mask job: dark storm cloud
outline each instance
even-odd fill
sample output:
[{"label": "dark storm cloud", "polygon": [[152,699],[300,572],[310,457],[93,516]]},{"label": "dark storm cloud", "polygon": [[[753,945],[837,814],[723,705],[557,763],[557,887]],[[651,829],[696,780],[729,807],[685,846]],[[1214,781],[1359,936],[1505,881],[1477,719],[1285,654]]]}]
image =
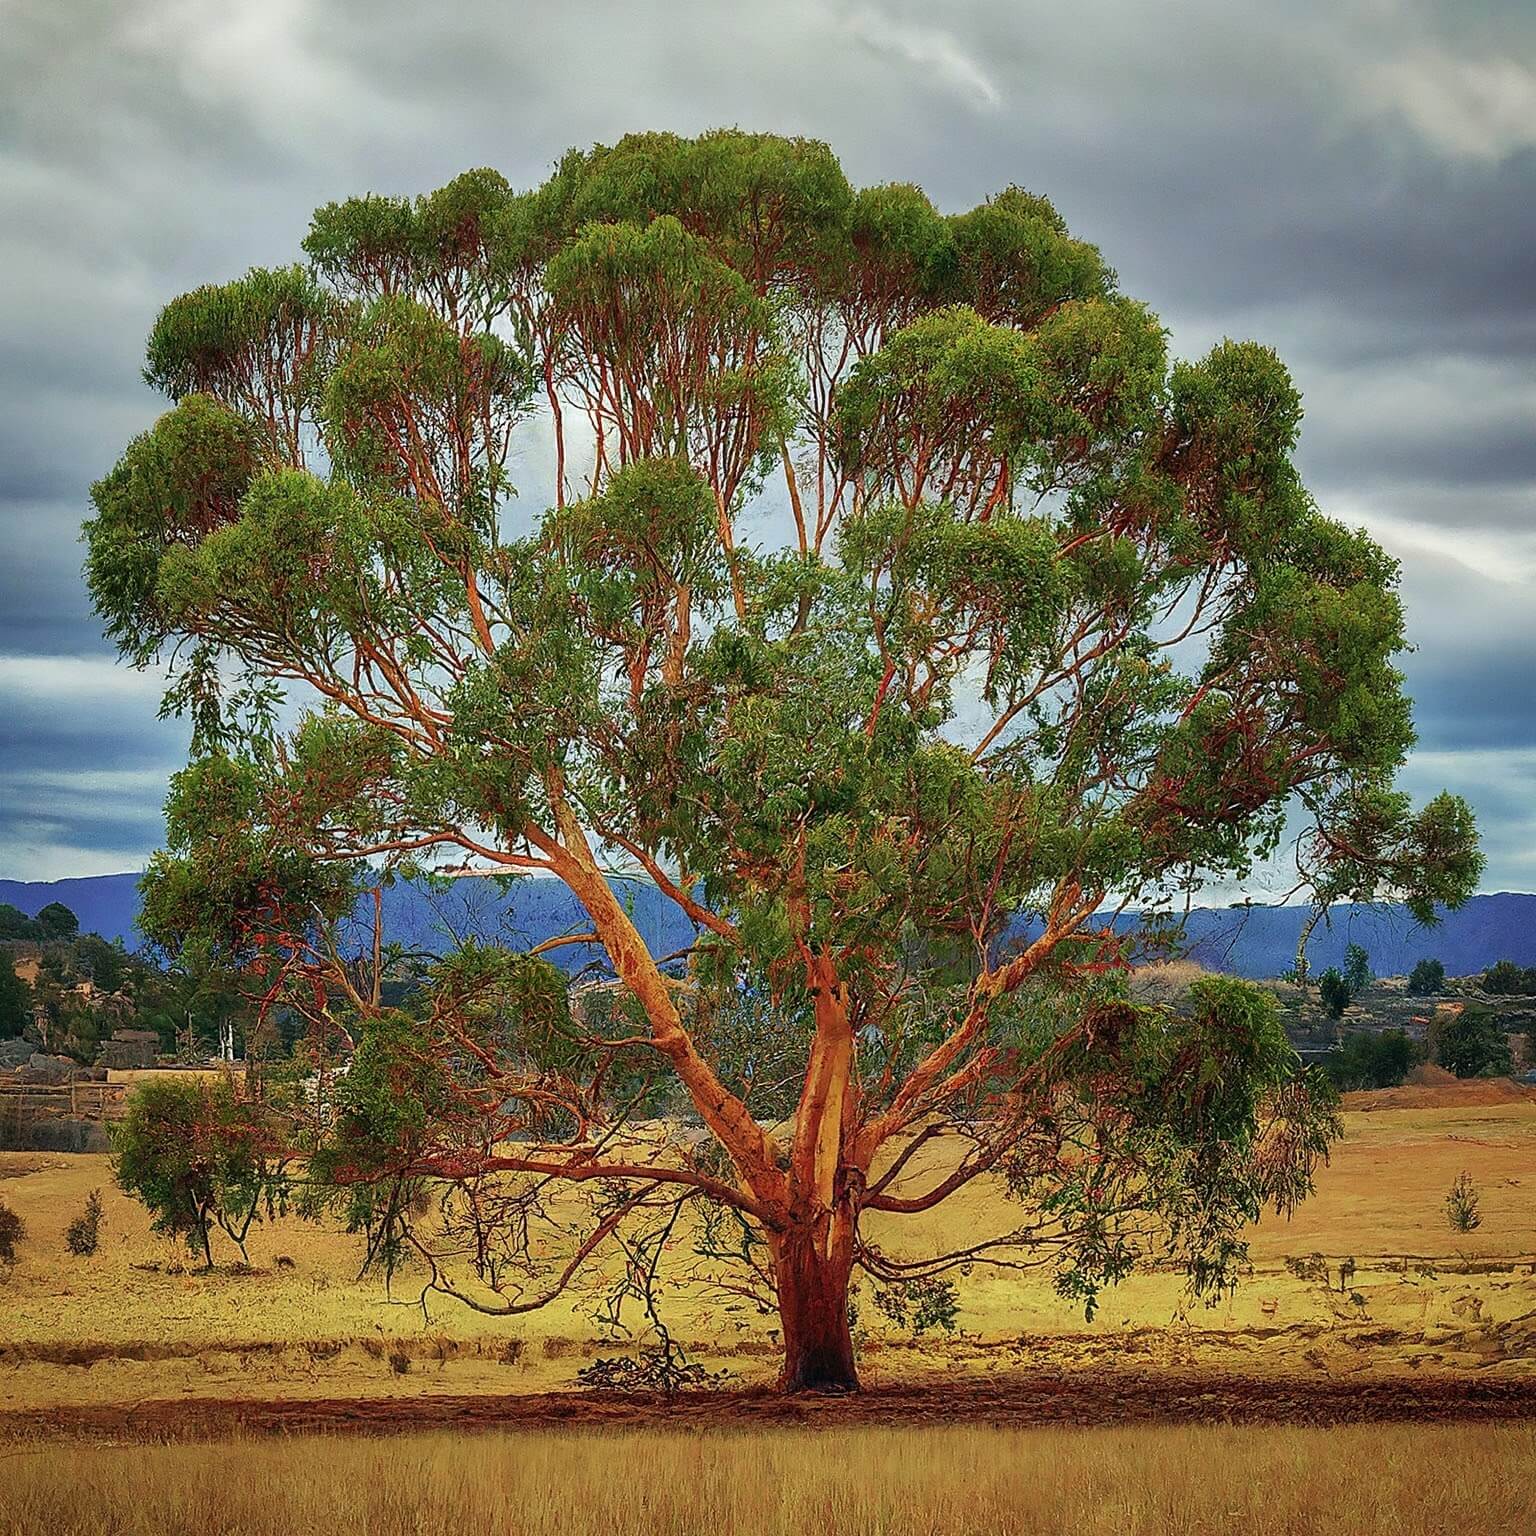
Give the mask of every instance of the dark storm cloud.
[{"label": "dark storm cloud", "polygon": [[[138,380],[143,338],[160,304],[185,287],[293,258],[314,205],[364,190],[416,193],[480,163],[529,185],[568,147],[655,126],[688,133],[727,122],[827,139],[856,181],[915,180],[951,210],[1015,181],[1047,193],[1169,325],[1175,352],[1195,354],[1225,335],[1257,335],[1282,351],[1309,402],[1301,462],[1322,505],[1350,522],[1366,522],[1403,561],[1416,653],[1405,659],[1425,743],[1410,772],[1416,790],[1449,782],[1479,803],[1493,855],[1490,885],[1536,882],[1531,803],[1536,714],[1523,663],[1536,639],[1536,373],[1536,12],[1515,0],[1292,0],[1287,4],[1082,0],[1072,7],[1003,0],[788,0],[756,8],[699,0],[569,0],[557,6],[473,0],[433,8],[407,0],[275,0],[235,7],[197,0],[11,0],[0,34],[0,512],[10,558],[0,569],[0,776],[10,819],[0,831],[6,874],[67,874],[118,856],[136,864],[157,839],[158,778],[180,749],[180,728],[155,723],[153,687],[113,672],[77,580],[88,485],[163,405]],[[38,686],[65,686],[55,658],[76,658],[65,706],[37,707]],[[70,792],[108,767],[130,775],[108,792]]]}]

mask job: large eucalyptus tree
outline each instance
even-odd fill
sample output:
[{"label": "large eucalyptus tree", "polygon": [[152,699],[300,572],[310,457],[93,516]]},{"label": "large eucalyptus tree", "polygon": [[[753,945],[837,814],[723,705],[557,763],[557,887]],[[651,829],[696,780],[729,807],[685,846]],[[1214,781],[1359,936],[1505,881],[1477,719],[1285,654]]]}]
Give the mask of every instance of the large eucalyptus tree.
[{"label": "large eucalyptus tree", "polygon": [[[1475,884],[1479,858],[1466,808],[1443,798],[1416,820],[1391,782],[1412,741],[1395,566],[1368,538],[1321,515],[1293,469],[1300,400],[1271,350],[1225,341],[1199,362],[1169,363],[1162,327],[1044,199],[1012,187],[967,214],[941,215],[915,186],[853,187],[822,144],[722,131],[693,140],[646,134],[570,156],[533,192],[478,170],[417,201],[369,196],[320,209],[298,265],[191,292],[166,307],[149,341],[147,377],[177,403],[95,488],[87,573],[99,609],[130,660],[174,665],[170,705],[194,716],[194,757],[168,804],[169,845],[146,878],[147,925],[166,943],[198,942],[356,1036],[349,1098],[315,1166],[365,1208],[386,1181],[433,1180],[482,1221],[490,1195],[520,1245],[497,1262],[476,1225],[475,1281],[438,1278],[478,1307],[513,1313],[549,1300],[602,1242],[661,1209],[722,1213],[778,1298],[789,1388],[856,1386],[846,1298],[856,1266],[888,1285],[986,1261],[1051,1265],[1064,1292],[1088,1297],[1148,1255],[1184,1265],[1198,1290],[1230,1281],[1247,1219],[1305,1194],[1332,1121],[1261,994],[1208,982],[1178,1015],[1132,1006],[1115,980],[1128,951],[1099,914],[1175,903],[1209,879],[1238,880],[1298,825],[1316,884],[1456,902]],[[557,877],[577,897],[623,988],[619,1008],[570,1010],[561,976],[543,958],[469,947],[444,959],[419,1005],[397,1011],[335,950],[328,928],[384,870],[406,865]],[[1020,1209],[1007,1233],[967,1233],[957,1252],[896,1259],[860,1226],[865,1213],[921,1213],[981,1174],[1005,1180]],[[686,956],[651,954],[610,871],[640,871],[696,928]],[[569,1223],[588,1213],[547,1285],[531,1279],[530,1222]],[[512,502],[517,464],[553,486],[541,513]],[[314,701],[297,730],[276,730],[275,689]],[[670,1102],[667,1130],[626,1124]],[[550,1184],[594,1193],[545,1205]]]}]

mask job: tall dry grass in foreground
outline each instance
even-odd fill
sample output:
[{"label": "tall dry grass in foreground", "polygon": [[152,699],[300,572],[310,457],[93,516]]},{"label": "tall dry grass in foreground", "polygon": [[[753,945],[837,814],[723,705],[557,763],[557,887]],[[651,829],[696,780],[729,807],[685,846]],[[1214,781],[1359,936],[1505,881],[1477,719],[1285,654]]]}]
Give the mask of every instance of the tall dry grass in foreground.
[{"label": "tall dry grass in foreground", "polygon": [[0,1531],[7,1536],[106,1536],[111,1533],[369,1536],[440,1533],[444,1536],[625,1536],[913,1533],[944,1536],[1071,1531],[1077,1536],[1234,1532],[1246,1536],[1527,1532],[1536,1482],[1536,1425],[1357,1427],[1336,1429],[1204,1428],[1085,1430],[912,1429],[728,1432],[571,1432],[272,1440],[123,1448],[47,1446],[0,1452]]}]

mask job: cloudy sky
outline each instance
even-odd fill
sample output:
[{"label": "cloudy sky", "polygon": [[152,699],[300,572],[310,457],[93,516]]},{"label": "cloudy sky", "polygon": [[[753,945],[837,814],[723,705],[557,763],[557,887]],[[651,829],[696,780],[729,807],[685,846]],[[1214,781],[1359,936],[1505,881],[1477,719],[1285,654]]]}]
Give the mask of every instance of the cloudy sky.
[{"label": "cloudy sky", "polygon": [[164,780],[182,758],[184,730],[155,720],[158,684],[115,666],[81,588],[78,531],[90,484],[164,405],[138,381],[142,342],[160,304],[190,286],[293,259],[315,205],[359,192],[420,193],[473,165],[495,165],[517,186],[538,182],[561,150],[655,127],[687,132],[728,124],[827,139],[855,181],[917,180],[945,210],[964,209],[1011,182],[1046,193],[1168,323],[1176,351],[1196,354],[1225,334],[1278,346],[1306,394],[1302,465],[1326,509],[1370,528],[1402,562],[1416,652],[1406,659],[1421,738],[1407,781],[1416,794],[1450,786],[1477,806],[1490,858],[1485,889],[1536,889],[1536,9],[1526,0],[1195,0],[948,0],[774,0],[771,5],[712,0],[504,0],[0,0],[0,876],[41,879],[139,868],[159,839]]}]

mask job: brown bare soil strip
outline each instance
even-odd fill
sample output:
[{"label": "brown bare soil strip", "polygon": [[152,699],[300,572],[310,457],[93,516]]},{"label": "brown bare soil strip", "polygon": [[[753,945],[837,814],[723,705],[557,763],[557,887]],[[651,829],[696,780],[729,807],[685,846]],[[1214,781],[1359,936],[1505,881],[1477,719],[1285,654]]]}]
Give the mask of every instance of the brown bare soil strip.
[{"label": "brown bare soil strip", "polygon": [[1426,1081],[1411,1079],[1400,1087],[1345,1093],[1341,1101],[1347,1110],[1364,1113],[1403,1109],[1426,1109],[1451,1110],[1532,1103],[1536,1101],[1536,1088],[1506,1078],[1457,1080],[1441,1069],[1419,1068],[1417,1075],[1432,1070],[1440,1075]]},{"label": "brown bare soil strip", "polygon": [[677,1395],[567,1393],[310,1400],[148,1400],[132,1404],[84,1405],[0,1413],[0,1440],[76,1438],[140,1441],[202,1440],[238,1434],[391,1433],[429,1429],[666,1428],[734,1429],[775,1426],[1064,1425],[1078,1427],[1137,1424],[1248,1424],[1441,1423],[1536,1419],[1536,1379],[1434,1377],[1288,1381],[1217,1375],[1080,1375],[1034,1376],[1010,1382],[935,1387],[879,1387],[851,1397],[784,1396],[769,1391],[688,1393]]}]

